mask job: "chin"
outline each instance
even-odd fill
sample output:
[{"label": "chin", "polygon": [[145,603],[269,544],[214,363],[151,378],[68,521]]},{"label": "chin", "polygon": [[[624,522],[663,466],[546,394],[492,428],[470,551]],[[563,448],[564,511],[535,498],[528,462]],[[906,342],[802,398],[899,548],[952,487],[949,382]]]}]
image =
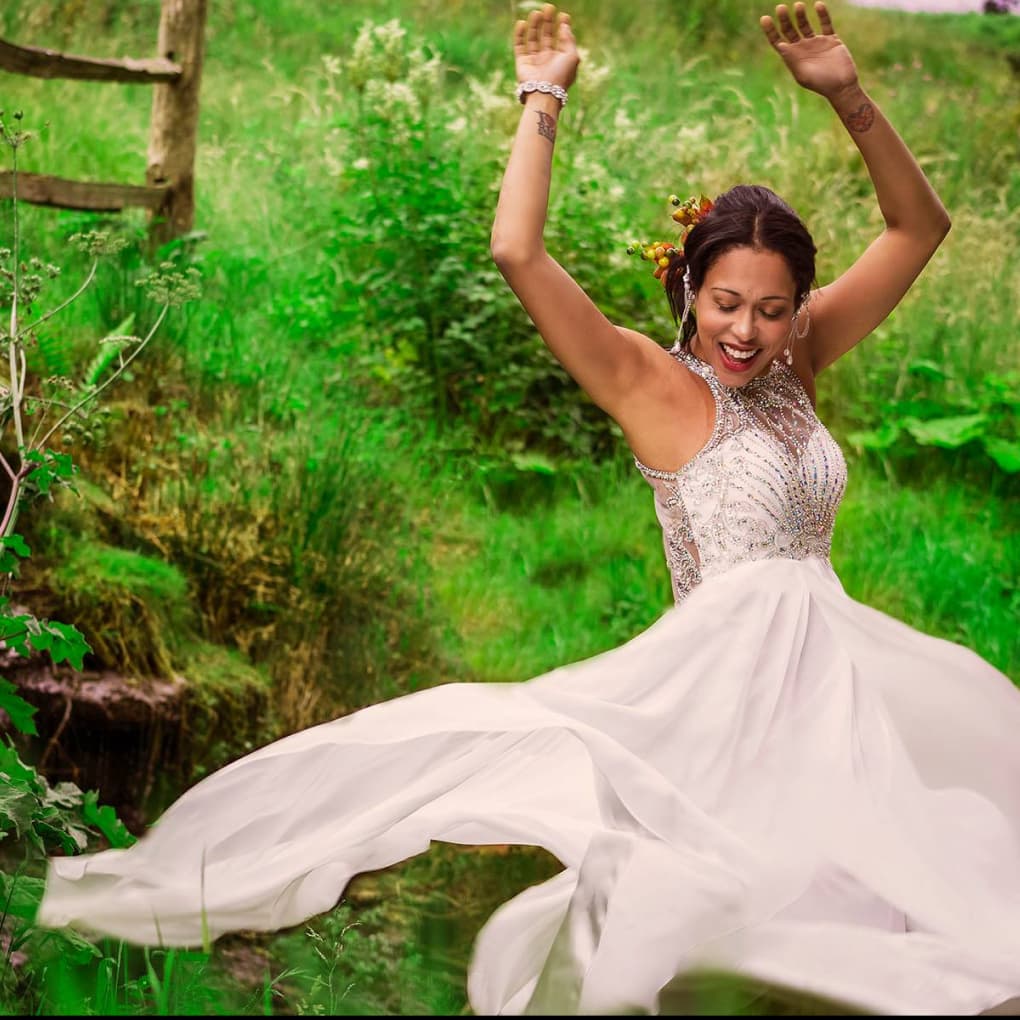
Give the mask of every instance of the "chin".
[{"label": "chin", "polygon": [[715,342],[714,347],[714,360],[718,375],[725,377],[729,385],[742,386],[763,373],[771,364],[773,357],[766,347],[753,348],[753,353],[742,351],[738,354],[736,349],[731,349],[729,354],[721,342]]}]

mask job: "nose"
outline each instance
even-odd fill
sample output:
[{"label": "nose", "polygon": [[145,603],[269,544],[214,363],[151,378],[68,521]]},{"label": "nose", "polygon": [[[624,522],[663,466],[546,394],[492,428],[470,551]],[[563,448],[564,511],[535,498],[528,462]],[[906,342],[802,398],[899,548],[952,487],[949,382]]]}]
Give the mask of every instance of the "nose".
[{"label": "nose", "polygon": [[747,310],[736,318],[732,325],[732,329],[736,337],[745,342],[750,340],[756,335],[756,329],[752,310]]}]

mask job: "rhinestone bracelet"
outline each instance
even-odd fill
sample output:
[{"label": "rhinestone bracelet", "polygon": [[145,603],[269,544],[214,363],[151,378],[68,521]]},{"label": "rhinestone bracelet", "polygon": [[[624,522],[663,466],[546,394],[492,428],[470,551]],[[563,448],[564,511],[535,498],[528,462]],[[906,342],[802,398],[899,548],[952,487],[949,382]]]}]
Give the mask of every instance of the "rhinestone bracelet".
[{"label": "rhinestone bracelet", "polygon": [[552,95],[559,101],[561,109],[567,103],[567,91],[562,87],[547,81],[538,81],[530,80],[521,83],[517,86],[516,95],[519,102],[525,103],[527,93],[540,92]]}]

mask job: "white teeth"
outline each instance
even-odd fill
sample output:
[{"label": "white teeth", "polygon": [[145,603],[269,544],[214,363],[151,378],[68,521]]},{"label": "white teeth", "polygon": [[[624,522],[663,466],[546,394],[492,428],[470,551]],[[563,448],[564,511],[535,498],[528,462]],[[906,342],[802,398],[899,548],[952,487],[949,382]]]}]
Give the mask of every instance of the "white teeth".
[{"label": "white teeth", "polygon": [[731,347],[725,344],[720,344],[728,356],[736,360],[748,360],[757,353],[757,349],[746,351],[742,351]]}]

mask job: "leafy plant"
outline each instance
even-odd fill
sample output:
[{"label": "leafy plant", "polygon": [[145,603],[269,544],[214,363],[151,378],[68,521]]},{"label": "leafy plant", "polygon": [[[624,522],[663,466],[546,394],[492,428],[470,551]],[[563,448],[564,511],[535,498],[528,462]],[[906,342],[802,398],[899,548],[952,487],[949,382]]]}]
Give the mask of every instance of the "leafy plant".
[{"label": "leafy plant", "polygon": [[[40,618],[13,603],[10,588],[32,550],[15,528],[21,511],[41,497],[51,499],[59,489],[74,489],[76,468],[67,449],[90,430],[98,398],[125,373],[150,342],[171,308],[195,295],[194,275],[166,262],[138,282],[162,307],[142,338],[123,331],[103,338],[80,378],[69,372],[39,380],[30,373],[29,357],[48,333],[52,320],[93,285],[101,258],[118,250],[119,242],[98,231],[72,236],[70,244],[89,259],[82,283],[46,312],[40,308],[46,288],[60,276],[60,267],[24,253],[21,235],[17,188],[19,150],[32,136],[21,127],[22,115],[16,112],[9,120],[0,112],[0,139],[10,152],[13,166],[12,245],[0,249],[0,305],[6,312],[0,331],[0,353],[8,371],[0,392],[0,479],[7,481],[0,498],[0,640],[8,651],[22,658],[45,652],[54,665],[65,662],[80,670],[89,646],[81,631],[69,624]],[[11,977],[11,953],[34,936],[31,923],[42,888],[41,881],[24,870],[52,852],[79,853],[100,836],[112,847],[124,847],[135,841],[111,808],[99,805],[98,794],[64,781],[53,786],[33,766],[20,759],[9,733],[0,745],[0,836],[21,847],[22,864],[14,875],[0,872],[0,883],[5,895],[4,922],[9,946],[0,985]],[[34,709],[8,680],[0,679],[0,706],[14,731],[35,736]],[[69,933],[38,936],[58,940],[69,952],[94,952],[84,941]]]},{"label": "leafy plant", "polygon": [[916,360],[909,365],[909,373],[930,384],[919,388],[911,397],[887,402],[882,407],[882,424],[876,428],[851,432],[847,438],[856,448],[889,455],[894,449],[900,457],[910,457],[917,447],[936,447],[952,450],[970,446],[981,451],[999,471],[1011,475],[1020,472],[1020,373],[986,373],[973,384],[966,395],[953,399],[944,395],[944,384],[952,378],[951,370],[928,360]]},{"label": "leafy plant", "polygon": [[[503,73],[442,88],[460,73],[408,32],[397,19],[380,24],[365,22],[346,59],[326,57],[306,123],[333,125],[326,161],[339,187],[333,229],[327,244],[329,287],[337,291],[333,330],[345,353],[352,350],[359,371],[381,400],[413,401],[428,411],[442,433],[458,425],[472,446],[517,449],[533,446],[573,458],[606,451],[616,443],[608,420],[567,375],[545,347],[491,260],[488,238],[505,159],[505,142],[521,112]],[[609,187],[608,171],[583,154],[561,170],[567,181],[550,212],[550,232],[583,283],[599,287],[606,254],[618,246],[624,228],[596,209]],[[311,309],[304,298],[294,314],[306,315]]]}]

